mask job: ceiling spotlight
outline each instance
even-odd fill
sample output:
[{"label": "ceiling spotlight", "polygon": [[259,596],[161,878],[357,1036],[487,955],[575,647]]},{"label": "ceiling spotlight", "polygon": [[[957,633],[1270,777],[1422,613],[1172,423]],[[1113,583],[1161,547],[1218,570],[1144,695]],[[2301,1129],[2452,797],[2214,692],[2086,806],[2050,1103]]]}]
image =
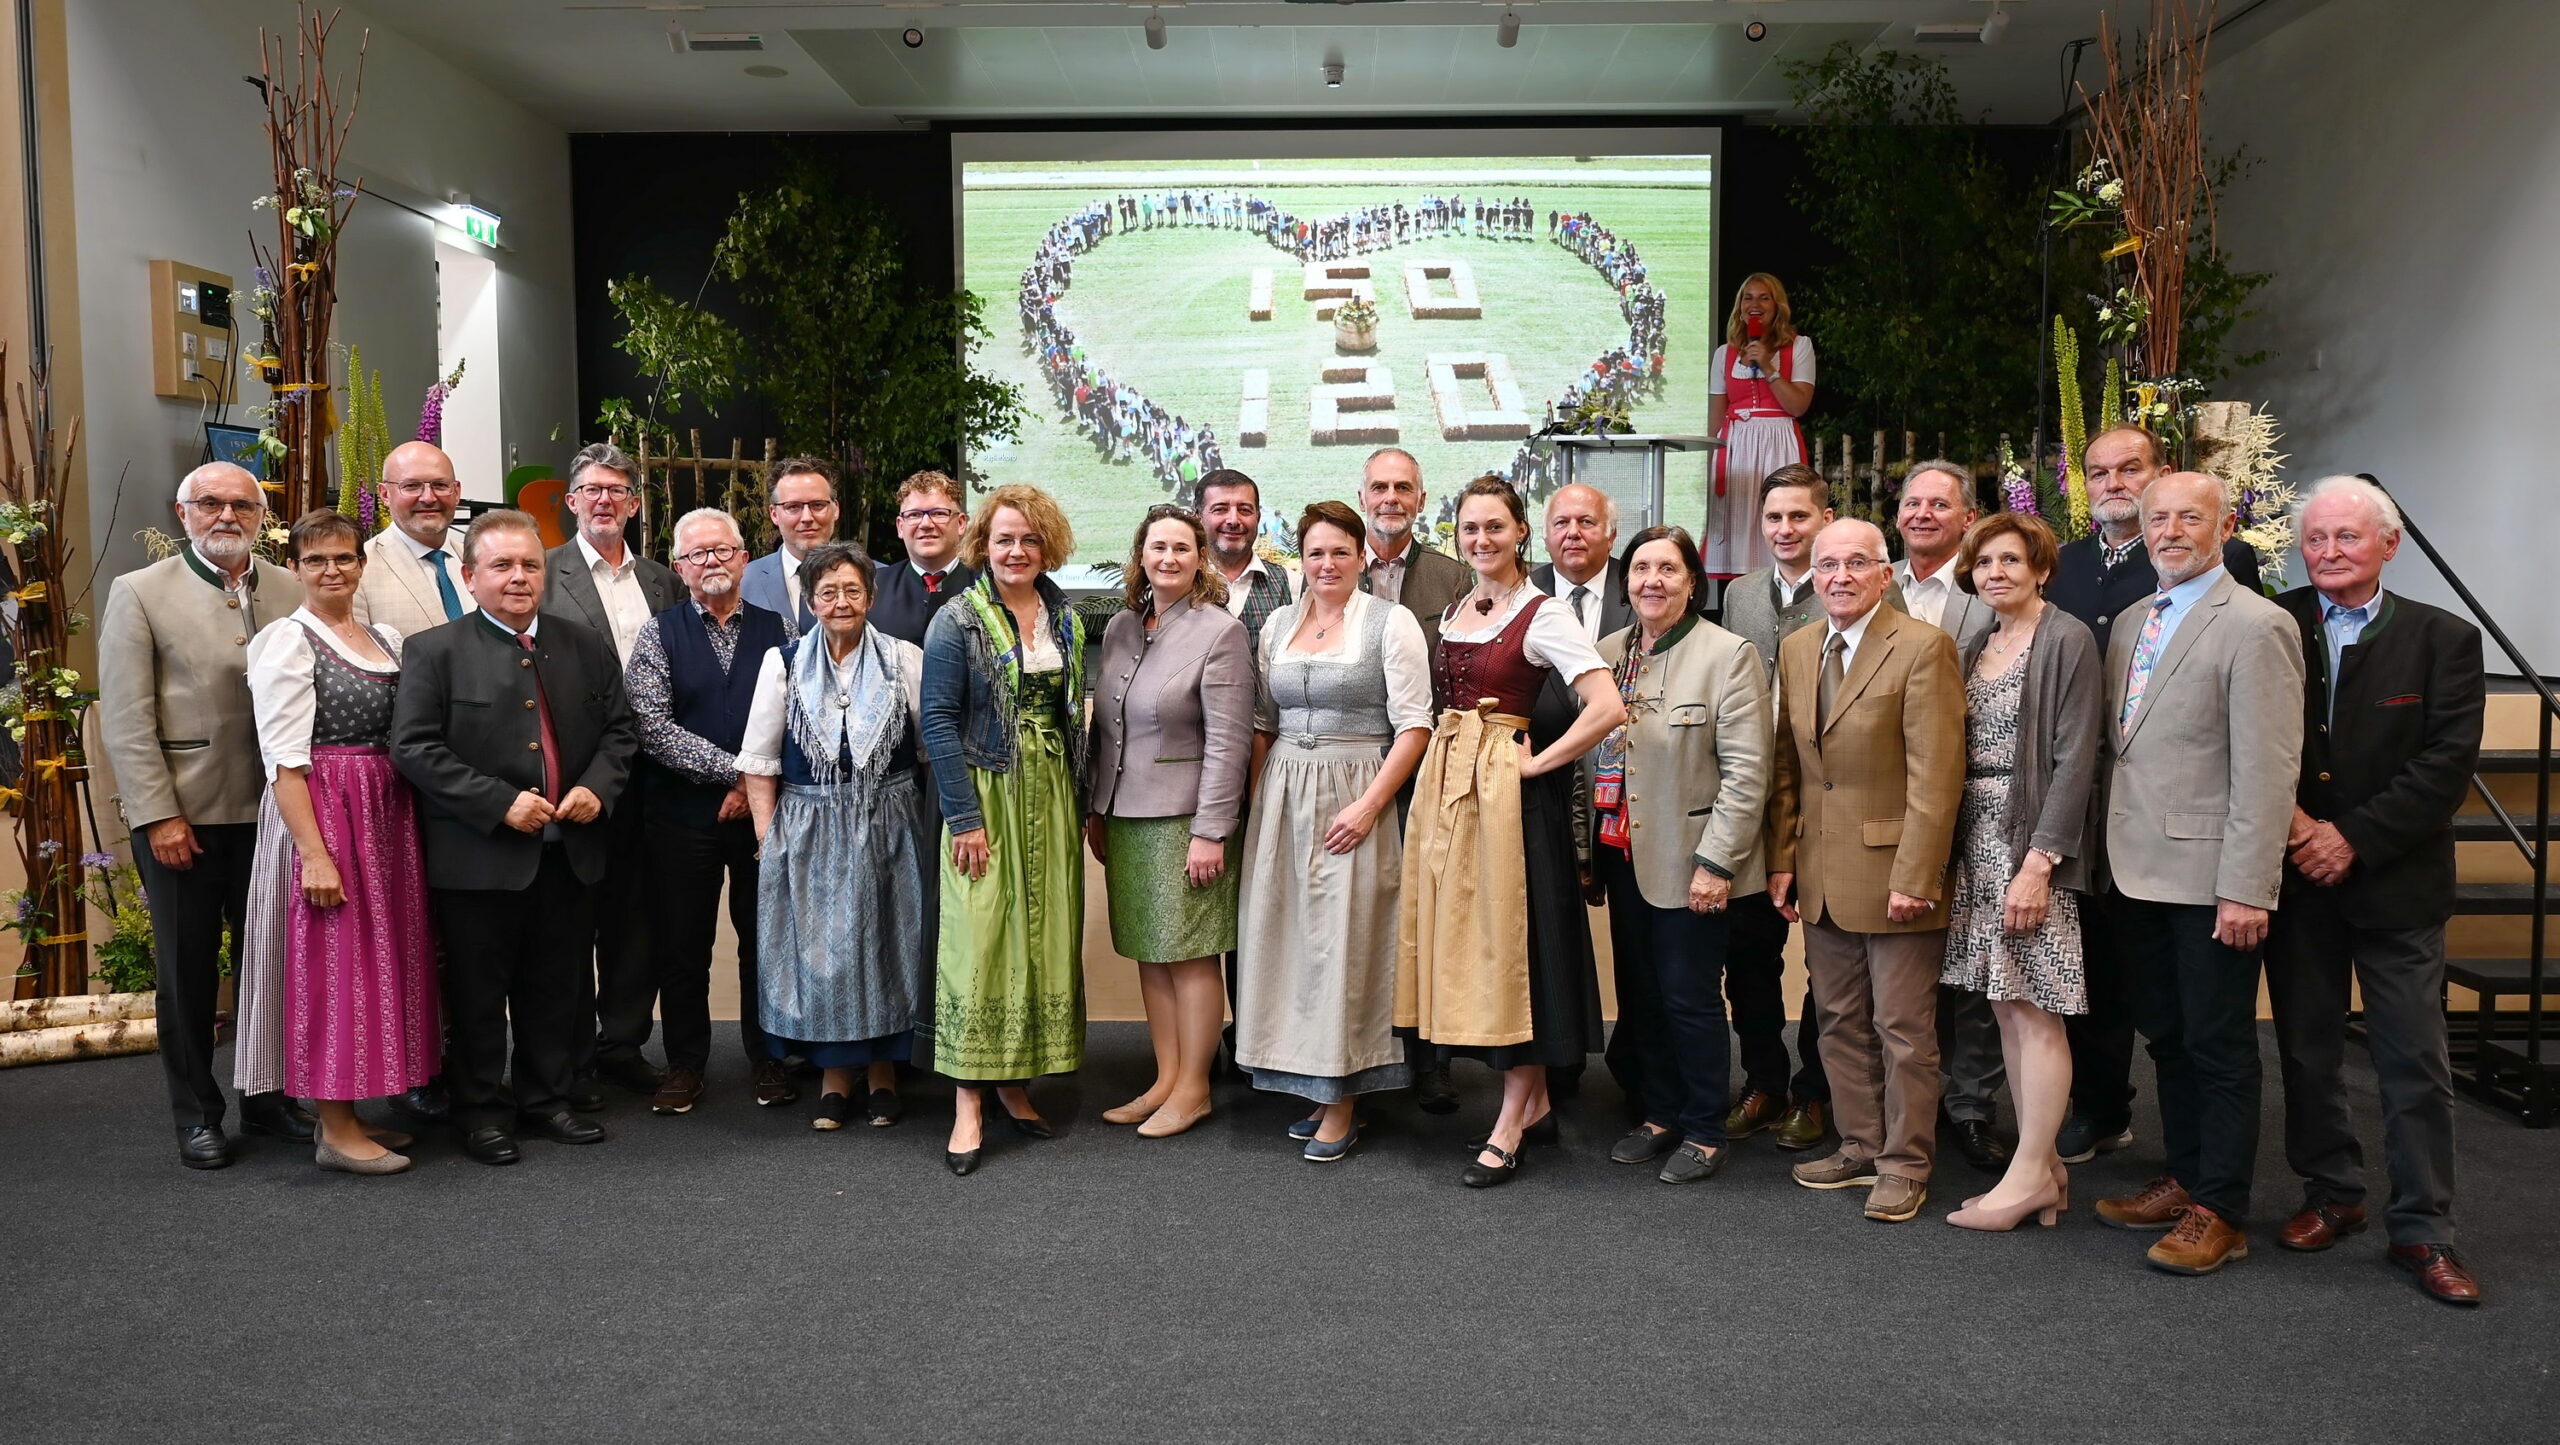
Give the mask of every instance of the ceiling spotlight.
[{"label": "ceiling spotlight", "polygon": [[1344,64],[1339,61],[1328,61],[1322,67],[1322,74],[1325,86],[1329,88],[1339,88],[1343,85],[1345,70]]},{"label": "ceiling spotlight", "polygon": [[914,49],[921,48],[925,42],[925,36],[923,31],[914,27],[908,27],[902,33],[901,40],[907,48]]},{"label": "ceiling spotlight", "polygon": [[1743,33],[1747,41],[1754,43],[1762,42],[1768,34],[1768,28],[1762,19],[1755,17],[1745,25]]},{"label": "ceiling spotlight", "polygon": [[1998,42],[2009,26],[2011,18],[2000,0],[1994,0],[1991,12],[1981,27],[1980,34],[1981,43],[1990,44]]},{"label": "ceiling spotlight", "polygon": [[1500,18],[1497,31],[1497,44],[1503,48],[1512,48],[1517,46],[1520,32],[1520,22],[1516,14],[1506,10]]},{"label": "ceiling spotlight", "polygon": [[1159,13],[1151,12],[1144,24],[1144,31],[1147,45],[1150,49],[1161,50],[1167,46],[1167,32],[1165,23]]}]

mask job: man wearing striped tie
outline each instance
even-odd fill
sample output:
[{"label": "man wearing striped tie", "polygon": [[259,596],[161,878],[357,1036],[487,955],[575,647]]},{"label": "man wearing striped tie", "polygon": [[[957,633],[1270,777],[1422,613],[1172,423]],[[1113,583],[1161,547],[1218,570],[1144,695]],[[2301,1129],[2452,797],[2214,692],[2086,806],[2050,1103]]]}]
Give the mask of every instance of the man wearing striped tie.
[{"label": "man wearing striped tie", "polygon": [[2258,1141],[2261,1083],[2256,1014],[2261,949],[2278,896],[2302,744],[2304,667],[2298,633],[2289,615],[2225,568],[2222,550],[2235,521],[2221,480],[2191,471],[2159,477],[2140,496],[2143,530],[2160,591],[2120,616],[2108,651],[2110,717],[2105,856],[2112,892],[2108,905],[2136,979],[2136,1021],[2154,1061],[2168,1172],[2134,1195],[2099,1201],[2098,1217],[2119,1229],[2169,1231],[2147,1254],[2154,1267],[2182,1274],[2205,1274],[2249,1253],[2244,1227]]}]

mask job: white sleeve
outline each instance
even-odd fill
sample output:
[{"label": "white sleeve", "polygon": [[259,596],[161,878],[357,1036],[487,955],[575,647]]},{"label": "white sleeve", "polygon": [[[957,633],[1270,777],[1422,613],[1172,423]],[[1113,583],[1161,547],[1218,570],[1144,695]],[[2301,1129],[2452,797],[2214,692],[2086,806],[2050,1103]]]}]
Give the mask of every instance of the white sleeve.
[{"label": "white sleeve", "polygon": [[781,771],[788,707],[783,648],[768,649],[762,658],[737,759],[738,771],[743,775],[777,776]]},{"label": "white sleeve", "polygon": [[1433,715],[1429,648],[1421,626],[1408,609],[1393,606],[1380,641],[1388,692],[1388,713],[1392,728],[1397,732],[1433,726]]},{"label": "white sleeve", "polygon": [[1810,385],[1816,381],[1816,363],[1814,346],[1809,336],[1800,333],[1792,343],[1790,362],[1790,380],[1796,383]]},{"label": "white sleeve", "polygon": [[1711,354],[1709,373],[1709,395],[1727,395],[1727,381],[1729,370],[1729,347],[1724,344],[1718,344]]},{"label": "white sleeve", "polygon": [[405,640],[398,630],[386,623],[373,623],[372,628],[395,663],[401,658]]},{"label": "white sleeve", "polygon": [[1568,608],[1558,604],[1541,604],[1531,618],[1523,648],[1532,662],[1554,671],[1570,684],[1589,672],[1607,668],[1594,646]]},{"label": "white sleeve", "polygon": [[266,779],[271,782],[278,768],[308,768],[316,713],[314,658],[309,637],[300,623],[289,616],[266,625],[251,641],[247,654],[247,681]]}]

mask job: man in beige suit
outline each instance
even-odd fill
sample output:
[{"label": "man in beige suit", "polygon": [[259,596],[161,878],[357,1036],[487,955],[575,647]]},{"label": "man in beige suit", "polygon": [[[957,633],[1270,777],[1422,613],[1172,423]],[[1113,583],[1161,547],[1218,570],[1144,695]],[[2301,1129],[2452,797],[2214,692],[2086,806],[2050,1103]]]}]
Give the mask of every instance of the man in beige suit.
[{"label": "man in beige suit", "polygon": [[379,498],[392,523],[365,545],[366,565],[353,604],[359,623],[387,625],[407,638],[465,615],[472,605],[461,581],[461,532],[451,525],[460,493],[450,458],[430,442],[412,441],[395,448],[383,462]]},{"label": "man in beige suit", "polygon": [[2279,893],[2302,748],[2304,665],[2299,631],[2289,614],[2227,571],[2222,548],[2235,524],[2222,481],[2200,473],[2174,473],[2152,481],[2141,496],[2144,538],[2161,589],[2139,608],[2121,612],[2108,648],[2109,742],[2105,860],[2113,893],[2107,907],[2135,973],[2136,1021],[2154,1061],[2169,1173],[2134,1195],[2099,1202],[2099,1218],[2122,1229],[2170,1231],[2147,1255],[2154,1267],[2201,1275],[2249,1253],[2243,1226],[2259,1141],[2261,1073],[2256,1018],[2260,952]]},{"label": "man in beige suit", "polygon": [[1798,630],[1779,646],[1780,686],[1768,821],[1770,896],[1788,918],[1802,923],[1841,1148],[1827,1158],[1795,1166],[1796,1182],[1815,1189],[1869,1187],[1866,1217],[1891,1223],[1912,1219],[1927,1199],[1939,1086],[1935,1010],[1946,928],[1944,877],[1965,775],[1964,693],[1952,637],[1882,603],[1891,573],[1883,535],[1868,522],[1848,518],[1827,525],[1814,541],[1814,580],[1828,623]]},{"label": "man in beige suit", "polygon": [[[259,481],[236,465],[216,462],[193,470],[177,487],[176,512],[188,542],[182,552],[114,580],[100,626],[101,731],[154,926],[159,1050],[184,1166],[200,1169],[224,1168],[233,1158],[222,1124],[227,1104],[211,1068],[219,958],[225,924],[237,931],[245,924],[258,814],[265,782],[246,674],[247,644],[260,627],[301,605],[301,585],[291,572],[253,558],[252,543],[267,515]],[[308,1141],[312,1119],[278,1093],[243,1097],[243,1129]]]}]

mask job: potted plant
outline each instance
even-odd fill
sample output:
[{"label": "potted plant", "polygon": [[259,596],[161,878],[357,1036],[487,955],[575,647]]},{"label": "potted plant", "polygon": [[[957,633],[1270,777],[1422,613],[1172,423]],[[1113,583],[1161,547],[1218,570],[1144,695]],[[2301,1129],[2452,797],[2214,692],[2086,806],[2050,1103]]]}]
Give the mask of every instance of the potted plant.
[{"label": "potted plant", "polygon": [[1334,313],[1337,351],[1345,353],[1369,353],[1376,349],[1376,330],[1380,313],[1374,302],[1355,297],[1342,303]]}]

